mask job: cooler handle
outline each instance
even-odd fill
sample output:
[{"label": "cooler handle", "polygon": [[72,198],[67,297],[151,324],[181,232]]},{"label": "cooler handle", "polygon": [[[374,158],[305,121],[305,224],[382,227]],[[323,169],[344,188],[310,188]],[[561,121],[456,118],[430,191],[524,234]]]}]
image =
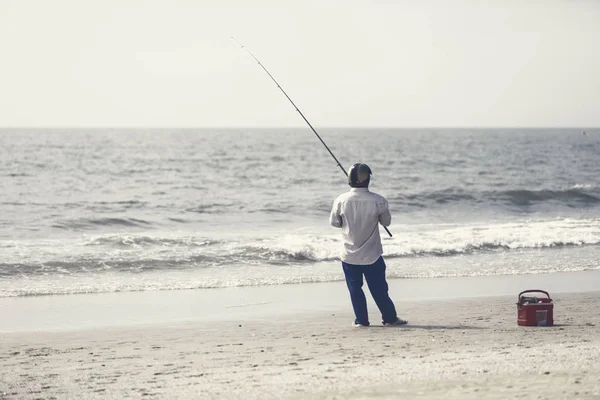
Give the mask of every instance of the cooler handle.
[{"label": "cooler handle", "polygon": [[543,290],[526,290],[518,294],[518,299],[520,302],[521,295],[525,293],[535,292],[539,292],[543,293],[550,299],[549,293]]}]

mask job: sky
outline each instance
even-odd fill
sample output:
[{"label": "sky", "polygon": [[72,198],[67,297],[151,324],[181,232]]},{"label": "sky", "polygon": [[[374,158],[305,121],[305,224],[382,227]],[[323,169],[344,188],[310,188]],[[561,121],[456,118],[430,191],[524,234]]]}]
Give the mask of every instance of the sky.
[{"label": "sky", "polygon": [[600,127],[600,0],[419,0],[252,0],[0,0],[0,127],[297,127],[307,125],[264,71],[231,37],[243,43],[264,65],[315,127]]}]

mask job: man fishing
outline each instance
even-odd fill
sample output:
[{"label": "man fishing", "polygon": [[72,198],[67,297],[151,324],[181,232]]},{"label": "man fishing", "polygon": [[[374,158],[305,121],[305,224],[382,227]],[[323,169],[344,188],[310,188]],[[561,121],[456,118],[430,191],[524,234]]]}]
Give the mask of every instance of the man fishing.
[{"label": "man fishing", "polygon": [[[388,287],[385,275],[386,266],[382,257],[382,246],[377,223],[381,222],[388,234],[392,236],[387,227],[391,222],[391,217],[386,199],[368,190],[371,172],[370,168],[365,164],[354,164],[347,175],[352,190],[339,196],[334,203],[330,219],[332,226],[342,228],[344,240],[344,250],[342,256],[342,263],[354,310],[356,315],[355,326],[369,326],[366,299],[362,289],[364,274],[371,293],[382,314],[382,321],[384,325],[403,325],[408,322],[397,317],[394,305],[388,294]],[[338,167],[346,174],[344,168],[308,120],[263,64],[246,48],[236,39],[232,37],[260,66],[277,86],[311,129],[337,163]]]},{"label": "man fishing", "polygon": [[382,254],[383,250],[379,230],[379,222],[385,227],[390,225],[391,217],[387,200],[376,193],[370,192],[368,188],[372,172],[367,164],[357,163],[348,170],[348,182],[351,187],[350,191],[342,194],[334,201],[330,217],[331,225],[342,229],[344,245],[341,256],[342,264],[356,319],[354,323],[354,327],[366,327],[370,325],[365,294],[362,289],[364,276],[372,296],[382,315],[382,322],[384,326],[404,325],[408,322],[397,317],[394,305],[388,294],[388,286],[385,275],[386,267]]}]

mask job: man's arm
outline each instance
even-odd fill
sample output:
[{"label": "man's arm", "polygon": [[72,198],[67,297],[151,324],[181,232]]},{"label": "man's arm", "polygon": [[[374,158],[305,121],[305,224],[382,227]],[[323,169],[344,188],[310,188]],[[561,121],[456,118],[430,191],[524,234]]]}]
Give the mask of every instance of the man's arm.
[{"label": "man's arm", "polygon": [[389,210],[389,206],[387,200],[383,199],[383,203],[381,205],[382,210],[380,212],[379,217],[379,221],[383,226],[388,227],[391,223],[391,214]]},{"label": "man's arm", "polygon": [[330,224],[335,227],[340,228],[342,228],[342,224],[343,224],[339,209],[339,203],[336,198],[336,200],[333,205],[330,215]]}]

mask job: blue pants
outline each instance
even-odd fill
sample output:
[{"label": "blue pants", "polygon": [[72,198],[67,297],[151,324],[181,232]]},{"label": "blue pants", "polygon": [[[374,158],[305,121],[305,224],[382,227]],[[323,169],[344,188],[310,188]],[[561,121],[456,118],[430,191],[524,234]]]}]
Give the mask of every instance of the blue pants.
[{"label": "blue pants", "polygon": [[369,325],[366,297],[362,289],[364,275],[371,294],[382,315],[382,323],[388,323],[395,322],[397,318],[395,307],[388,294],[388,285],[385,276],[386,266],[382,256],[376,262],[370,265],[355,265],[342,262],[343,269],[350,295],[356,319],[355,322],[367,326]]}]

